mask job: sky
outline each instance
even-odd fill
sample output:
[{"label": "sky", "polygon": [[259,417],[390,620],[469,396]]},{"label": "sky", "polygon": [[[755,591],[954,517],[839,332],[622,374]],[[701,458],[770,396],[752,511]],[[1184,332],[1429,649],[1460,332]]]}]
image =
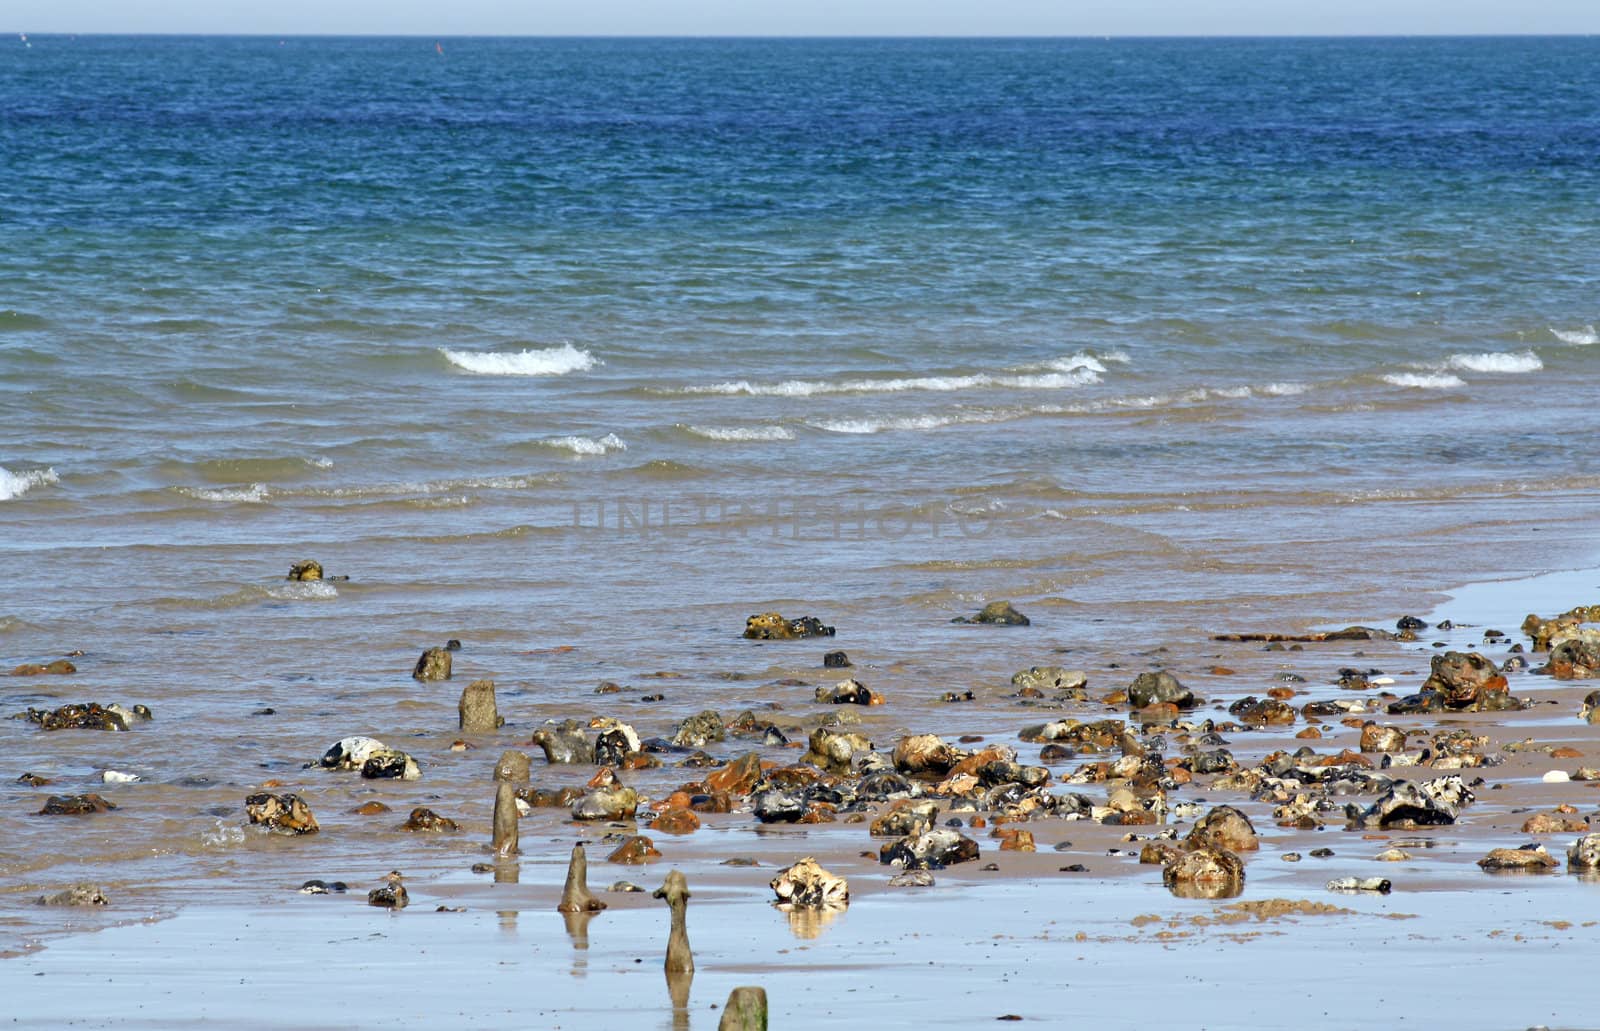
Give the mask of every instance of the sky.
[{"label": "sky", "polygon": [[357,34],[368,35],[659,35],[856,36],[1347,35],[1600,33],[1600,0],[1114,0],[800,0],[446,0],[267,0],[250,4],[229,0],[8,0],[0,6],[0,32],[268,34],[272,35]]}]

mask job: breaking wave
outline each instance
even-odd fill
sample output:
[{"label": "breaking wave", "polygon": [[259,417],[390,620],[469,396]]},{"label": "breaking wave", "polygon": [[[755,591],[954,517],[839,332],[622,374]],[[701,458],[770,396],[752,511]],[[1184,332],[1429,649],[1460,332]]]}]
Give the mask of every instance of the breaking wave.
[{"label": "breaking wave", "polygon": [[1451,355],[1447,361],[1448,368],[1465,371],[1488,373],[1526,373],[1539,371],[1544,368],[1543,362],[1531,349],[1520,352],[1463,353]]},{"label": "breaking wave", "polygon": [[780,426],[726,427],[689,425],[684,427],[685,432],[711,440],[737,442],[782,441],[794,439],[795,435],[790,429]]},{"label": "breaking wave", "polygon": [[595,456],[602,455],[615,451],[627,451],[627,444],[613,433],[599,438],[591,438],[573,435],[542,440],[537,442],[543,446],[571,451],[577,456]]},{"label": "breaking wave", "polygon": [[470,373],[485,375],[518,376],[552,376],[591,369],[597,362],[590,353],[567,344],[557,348],[524,350],[516,353],[472,352],[439,348],[440,353],[452,364]]},{"label": "breaking wave", "polygon": [[0,501],[10,500],[20,496],[35,487],[43,485],[53,485],[59,483],[59,478],[53,468],[16,473],[0,466]]},{"label": "breaking wave", "polygon": [[1097,383],[1106,369],[1100,360],[1084,352],[1038,365],[1001,373],[978,373],[962,375],[828,380],[792,380],[765,383],[742,380],[681,388],[671,392],[683,394],[803,397],[831,394],[869,393],[891,393],[911,391],[947,392],[980,388],[1036,389],[1064,389]]},{"label": "breaking wave", "polygon": [[1398,387],[1431,390],[1456,388],[1465,386],[1465,382],[1458,377],[1449,373],[1395,373],[1382,376],[1385,382]]},{"label": "breaking wave", "polygon": [[1550,327],[1550,332],[1559,340],[1570,345],[1586,346],[1600,343],[1600,334],[1593,325],[1587,325],[1579,330],[1566,331]]}]

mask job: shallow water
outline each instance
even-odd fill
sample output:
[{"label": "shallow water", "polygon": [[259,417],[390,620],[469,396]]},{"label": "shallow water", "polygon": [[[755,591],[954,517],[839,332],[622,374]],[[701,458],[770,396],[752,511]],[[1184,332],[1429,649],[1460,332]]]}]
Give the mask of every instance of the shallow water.
[{"label": "shallow water", "polygon": [[[863,717],[880,746],[911,730],[1010,739],[1037,714],[1009,701],[1011,672],[1041,662],[1083,666],[1100,692],[1156,661],[1205,670],[1211,632],[1390,622],[1456,585],[1594,566],[1596,332],[1590,269],[1600,67],[1592,40],[1006,42],[457,41],[444,57],[412,40],[35,39],[0,62],[0,101],[12,115],[1,163],[0,544],[13,588],[0,603],[0,668],[83,649],[76,676],[0,679],[0,711],[86,700],[150,704],[157,719],[126,734],[54,733],[0,720],[0,915],[10,948],[55,935],[64,917],[29,902],[78,879],[102,882],[124,907],[89,921],[244,901],[258,913],[312,875],[366,884],[395,866],[427,885],[485,857],[492,759],[547,718],[613,713],[652,737],[701,709],[762,711],[801,738],[822,714],[810,701],[824,649],[844,647],[890,704]],[[400,786],[301,769],[337,739],[360,732],[417,754],[424,780]],[[325,833],[289,843],[243,828],[242,798],[270,778],[304,792]],[[1592,600],[1593,577],[1503,596],[1497,586],[1461,598],[1472,617],[1506,622]],[[492,676],[508,728],[452,753],[459,687]],[[837,625],[835,640],[766,646],[738,638],[746,615],[774,608]],[[1326,680],[1349,654],[1260,661],[1206,692],[1225,704],[1294,665]],[[710,868],[751,837],[742,814],[667,853]],[[96,789],[122,808],[84,821],[33,816],[46,794]],[[543,812],[523,832],[532,860],[556,864],[579,831]],[[460,637],[454,682],[419,685],[406,675],[421,648]],[[463,835],[423,841],[394,829],[413,804],[463,820]],[[1035,625],[995,632],[948,622],[1003,597]],[[809,848],[862,849],[860,827],[774,844],[774,861]],[[349,582],[290,585],[288,564],[309,556]],[[672,768],[637,778],[656,797],[694,775]],[[589,774],[535,766],[540,783],[574,783]],[[347,811],[375,796],[397,811],[366,819]],[[99,785],[104,768],[137,772],[142,784]],[[13,783],[24,770],[55,778],[47,789]]]}]

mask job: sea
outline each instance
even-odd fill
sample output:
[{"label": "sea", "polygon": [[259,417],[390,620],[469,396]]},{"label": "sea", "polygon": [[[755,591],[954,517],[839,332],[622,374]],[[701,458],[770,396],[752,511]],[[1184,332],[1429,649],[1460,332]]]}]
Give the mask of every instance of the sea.
[{"label": "sea", "polygon": [[[0,716],[77,701],[149,705],[155,718],[125,733],[55,732],[0,718],[0,947],[29,948],[61,927],[33,898],[83,880],[154,913],[228,897],[268,905],[311,876],[443,875],[484,857],[493,758],[548,718],[617,715],[652,737],[705,708],[805,724],[823,650],[847,650],[860,680],[889,694],[879,737],[923,729],[1015,735],[1009,676],[1030,664],[1075,663],[1105,688],[1160,648],[1202,650],[1209,634],[1392,620],[1463,584],[1596,566],[1600,412],[1600,41],[1589,38],[931,40],[45,37],[0,39],[0,668],[70,656],[77,673],[0,679]],[[302,766],[352,734],[379,736],[423,761],[419,784],[383,787],[396,816],[425,803],[462,820],[468,833],[427,843],[343,813],[378,787]],[[245,826],[242,798],[270,781],[300,791],[325,824],[316,849]],[[506,730],[452,753],[459,687],[493,678]],[[742,640],[747,615],[819,617],[837,637],[789,645]],[[100,792],[120,809],[88,818],[33,816],[49,793]],[[453,681],[421,684],[408,674],[422,649],[458,639]],[[1027,629],[952,624],[999,599],[1030,616]],[[573,833],[553,822],[534,853],[558,875]],[[329,580],[287,581],[301,559],[320,560]]]}]

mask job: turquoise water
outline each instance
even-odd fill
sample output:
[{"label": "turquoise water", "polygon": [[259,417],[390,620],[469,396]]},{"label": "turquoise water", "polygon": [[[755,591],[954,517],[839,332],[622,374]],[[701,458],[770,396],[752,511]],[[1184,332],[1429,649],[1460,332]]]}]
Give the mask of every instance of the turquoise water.
[{"label": "turquoise water", "polygon": [[[689,712],[776,698],[728,685],[780,661],[737,640],[745,615],[772,607],[837,623],[845,646],[931,699],[944,689],[996,685],[1058,645],[1096,649],[1096,660],[1242,623],[1392,618],[1421,593],[1488,577],[1594,565],[1600,240],[1600,42],[1588,39],[1095,41],[550,41],[434,40],[37,37],[0,46],[0,542],[12,590],[0,604],[0,660],[11,665],[84,648],[79,677],[0,689],[7,709],[90,698],[156,707],[160,730],[87,742],[0,722],[6,765],[82,780],[110,763],[140,765],[166,816],[130,804],[118,837],[64,844],[39,820],[0,848],[0,878],[17,891],[58,876],[64,856],[143,857],[145,838],[200,864],[259,761],[284,776],[349,732],[452,737],[454,692],[418,688],[405,675],[419,648],[459,636],[463,673],[494,676],[516,724],[589,710],[596,681],[684,671],[661,707],[632,715],[648,737]],[[953,632],[947,620],[995,598],[1012,598],[1040,628],[1027,642]],[[303,556],[353,579],[313,590],[280,579]],[[924,730],[957,717],[909,702],[889,717]],[[477,774],[444,758],[439,781],[465,793]],[[1014,713],[960,714],[1011,735]],[[37,795],[4,788],[20,813]]]}]

